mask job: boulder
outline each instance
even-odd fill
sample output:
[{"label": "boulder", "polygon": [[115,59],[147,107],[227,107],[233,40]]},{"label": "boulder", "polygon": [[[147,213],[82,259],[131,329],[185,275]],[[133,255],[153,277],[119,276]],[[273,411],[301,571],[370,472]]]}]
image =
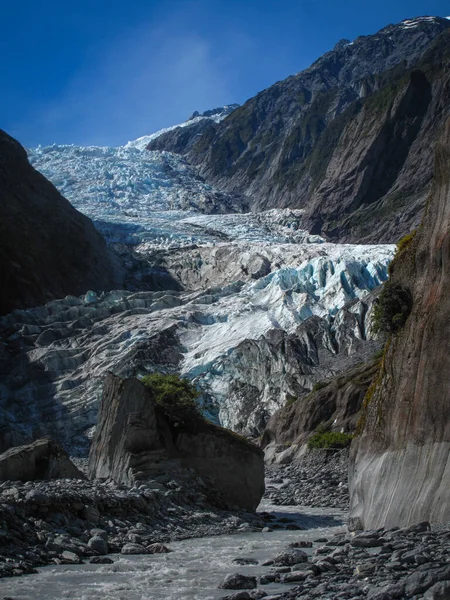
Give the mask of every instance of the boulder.
[{"label": "boulder", "polygon": [[202,477],[210,477],[216,489],[228,504],[251,510],[256,509],[264,491],[264,469],[263,452],[244,438],[200,418],[186,425],[175,423],[154,401],[152,390],[136,379],[123,379],[110,373],[106,378],[96,431],[91,448],[89,460],[89,473],[91,477],[113,478],[116,482],[132,485],[140,480],[144,480],[180,467],[192,468]]},{"label": "boulder", "polygon": [[[0,480],[29,481],[38,480],[61,479],[85,479],[83,473],[72,463],[67,454],[57,443],[47,438],[42,438],[30,444],[11,448],[0,455]],[[30,496],[29,500],[34,500]]]}]

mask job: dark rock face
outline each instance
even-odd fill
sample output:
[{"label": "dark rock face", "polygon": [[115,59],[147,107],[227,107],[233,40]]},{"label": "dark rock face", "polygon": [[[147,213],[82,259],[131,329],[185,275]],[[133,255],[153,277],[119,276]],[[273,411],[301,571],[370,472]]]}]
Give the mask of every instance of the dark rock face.
[{"label": "dark rock face", "polygon": [[450,22],[445,19],[425,17],[387,27],[374,35],[360,37],[350,44],[343,41],[304,71],[272,86],[251,99],[220,123],[211,123],[188,140],[169,132],[150,143],[149,149],[163,149],[185,154],[190,162],[199,166],[201,175],[224,190],[249,196],[253,211],[275,207],[306,208],[304,225],[313,233],[321,233],[333,240],[393,242],[419,224],[432,176],[433,150],[437,134],[449,113],[450,83],[447,66],[450,59]]},{"label": "dark rock face", "polygon": [[60,195],[56,188],[29,164],[25,150],[18,142],[0,130],[0,288],[2,292],[0,300],[0,314],[6,314],[16,308],[25,308],[42,304],[54,298],[61,298],[69,294],[81,294],[90,289],[100,291],[114,287],[119,270],[104,241],[89,219],[74,209],[70,203]]},{"label": "dark rock face", "polygon": [[49,439],[41,439],[27,445],[12,448],[0,455],[0,480],[27,481],[57,479],[85,479],[84,475],[78,469],[71,461],[65,451],[56,443]]},{"label": "dark rock face", "polygon": [[155,404],[151,390],[136,379],[124,380],[109,373],[105,383],[97,429],[90,452],[89,469],[91,477],[110,477],[120,483],[130,484],[167,472],[176,465],[194,469],[203,477],[211,478],[216,489],[230,504],[253,510],[257,507],[264,491],[264,467],[262,451],[239,436],[205,421],[200,420],[187,427],[177,427]]},{"label": "dark rock face", "polygon": [[450,487],[450,403],[448,374],[450,370],[448,323],[450,311],[450,179],[450,121],[448,121],[437,147],[434,190],[430,197],[424,219],[416,235],[397,256],[392,265],[392,281],[410,289],[412,297],[412,311],[403,329],[390,339],[376,384],[367,400],[364,431],[356,441],[352,450],[350,474],[351,511],[350,525],[356,528],[375,528],[394,525],[405,526],[417,521],[446,522],[450,519],[449,491]]}]

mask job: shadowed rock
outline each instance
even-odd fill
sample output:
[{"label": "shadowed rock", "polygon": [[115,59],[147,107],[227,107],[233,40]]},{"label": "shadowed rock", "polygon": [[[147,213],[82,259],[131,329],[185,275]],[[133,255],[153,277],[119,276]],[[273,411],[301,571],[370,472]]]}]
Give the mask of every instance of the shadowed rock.
[{"label": "shadowed rock", "polygon": [[103,238],[95,229],[90,219],[80,213],[57,191],[55,187],[29,164],[25,149],[15,140],[0,129],[0,288],[2,292],[0,300],[0,316],[15,309],[37,306],[55,298],[62,298],[69,294],[82,294],[91,289],[100,291],[112,288],[116,283],[119,272],[116,260],[107,248]]},{"label": "shadowed rock", "polygon": [[56,443],[49,439],[40,439],[30,444],[12,448],[0,455],[0,480],[27,481],[57,479],[85,479],[85,477],[71,461],[65,451]]},{"label": "shadowed rock", "polygon": [[135,379],[122,379],[110,373],[106,378],[97,427],[89,458],[89,472],[91,477],[109,477],[120,483],[131,485],[138,481],[168,472],[175,468],[184,467],[195,469],[200,476],[211,478],[216,489],[229,504],[253,510],[257,507],[264,490],[264,471],[263,454],[261,450],[243,438],[201,419],[185,424],[176,423],[155,403],[152,390]]}]

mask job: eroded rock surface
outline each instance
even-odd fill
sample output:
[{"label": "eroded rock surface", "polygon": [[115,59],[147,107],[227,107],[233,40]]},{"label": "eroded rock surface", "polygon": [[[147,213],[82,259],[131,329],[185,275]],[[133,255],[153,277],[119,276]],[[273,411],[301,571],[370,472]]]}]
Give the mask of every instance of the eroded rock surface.
[{"label": "eroded rock surface", "polygon": [[39,439],[31,444],[12,448],[0,455],[0,480],[10,480],[27,481],[57,479],[84,479],[84,475],[79,470],[71,461],[63,448],[53,441],[49,439]]},{"label": "eroded rock surface", "polygon": [[403,328],[390,338],[375,386],[368,400],[363,434],[354,442],[350,472],[350,486],[351,502],[350,523],[352,527],[370,529],[385,526],[405,526],[418,521],[445,522],[450,520],[449,492],[450,488],[450,408],[449,383],[450,361],[448,327],[450,308],[450,265],[448,259],[450,248],[450,122],[448,121],[437,148],[434,190],[430,197],[425,217],[417,233],[395,259],[392,270],[392,281],[402,285],[410,290],[412,297],[412,311]]},{"label": "eroded rock surface", "polygon": [[252,510],[256,509],[264,490],[264,464],[262,451],[243,438],[201,419],[186,423],[176,423],[158,407],[153,398],[152,390],[135,379],[126,381],[109,373],[106,380],[96,432],[91,448],[89,470],[91,477],[109,477],[120,483],[130,484],[169,472],[176,464],[186,466],[211,479],[215,488],[229,504]]}]

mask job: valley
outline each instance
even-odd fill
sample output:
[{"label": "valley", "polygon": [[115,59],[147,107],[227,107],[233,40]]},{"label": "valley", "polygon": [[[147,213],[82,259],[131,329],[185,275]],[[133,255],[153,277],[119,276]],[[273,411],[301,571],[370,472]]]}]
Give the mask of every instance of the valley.
[{"label": "valley", "polygon": [[193,114],[189,120],[118,146],[51,145],[25,149],[5,132],[0,132],[0,558],[0,595],[18,600],[65,598],[226,600],[322,598],[340,600],[446,599],[450,590],[449,504],[448,291],[450,145],[449,18],[420,17],[384,27],[378,33],[339,43],[307,69],[271,86],[246,102]]}]

